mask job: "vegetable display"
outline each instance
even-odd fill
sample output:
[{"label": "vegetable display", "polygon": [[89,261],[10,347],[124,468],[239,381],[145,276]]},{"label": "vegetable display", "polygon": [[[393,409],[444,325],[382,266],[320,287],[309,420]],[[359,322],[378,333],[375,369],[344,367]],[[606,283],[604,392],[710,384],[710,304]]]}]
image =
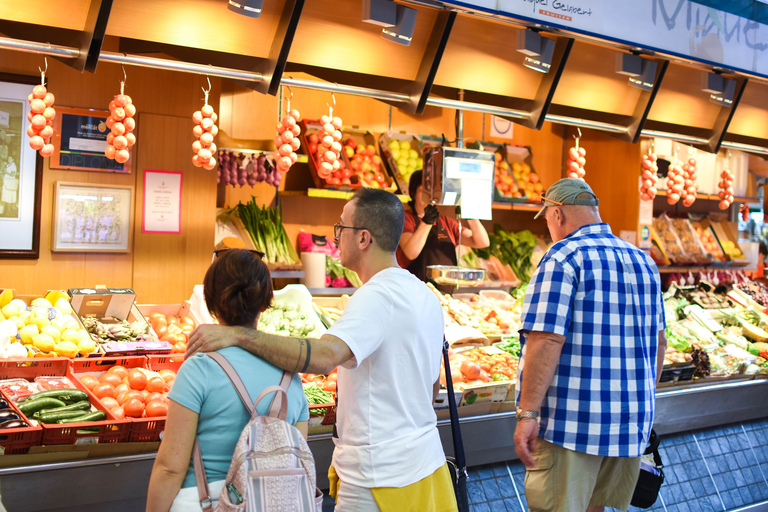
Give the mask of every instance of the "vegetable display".
[{"label": "vegetable display", "polygon": [[493,234],[489,234],[490,245],[486,248],[473,250],[478,257],[489,260],[490,256],[496,256],[502,263],[509,265],[520,280],[526,282],[530,280],[533,269],[531,259],[534,250],[538,242],[535,236],[528,230],[524,230],[517,233],[505,231],[499,224],[495,224]]},{"label": "vegetable display", "polygon": [[304,338],[309,337],[317,337],[315,322],[309,317],[307,313],[302,311],[298,303],[280,300],[276,300],[271,308],[263,312],[259,319],[258,330],[267,333],[279,335]]},{"label": "vegetable display", "polygon": [[73,388],[63,388],[34,393],[26,397],[25,401],[18,403],[18,408],[26,417],[43,424],[92,422],[93,421],[102,421],[108,419],[106,413],[93,407],[86,392]]},{"label": "vegetable display", "polygon": [[43,157],[48,157],[52,155],[54,151],[54,147],[51,143],[51,138],[54,133],[52,126],[56,113],[53,107],[55,100],[54,94],[48,92],[45,83],[45,72],[41,72],[41,84],[34,87],[33,92],[29,95],[28,99],[30,106],[30,111],[28,114],[28,120],[30,124],[27,129],[27,133],[30,138],[29,145]]},{"label": "vegetable display", "polygon": [[127,417],[140,418],[166,416],[168,407],[167,394],[173,386],[176,376],[174,371],[165,369],[155,372],[142,368],[128,368],[117,364],[101,375],[99,379],[92,375],[87,374],[80,377],[80,382],[97,396],[105,408],[109,410],[115,418],[120,419]]},{"label": "vegetable display", "polygon": [[734,200],[734,192],[733,183],[734,177],[731,171],[726,168],[720,175],[721,179],[718,183],[719,193],[718,191],[718,196],[721,200],[718,206],[722,211],[728,209]]},{"label": "vegetable display", "polygon": [[107,146],[105,150],[105,156],[110,159],[114,159],[118,163],[126,163],[130,157],[128,148],[134,145],[136,141],[136,136],[132,133],[135,128],[136,124],[134,117],[136,113],[136,108],[130,97],[124,94],[124,88],[125,82],[121,80],[120,94],[115,96],[109,105],[110,115],[106,122],[107,128],[111,130],[107,137]]},{"label": "vegetable display", "polygon": [[171,353],[178,353],[185,354],[189,336],[198,324],[191,316],[185,315],[167,315],[158,312],[154,312],[149,314],[149,321],[152,328],[161,341],[166,341],[172,345]]},{"label": "vegetable display", "polygon": [[322,115],[320,121],[323,127],[317,137],[318,147],[318,158],[319,164],[317,170],[319,177],[327,181],[332,177],[333,173],[341,169],[341,163],[339,159],[342,148],[341,144],[342,136],[342,120],[338,117],[333,117],[333,108],[329,107],[329,115]]},{"label": "vegetable display", "polygon": [[[215,157],[217,149],[214,139],[218,132],[216,124],[217,116],[212,106],[208,104],[209,91],[205,91],[205,103],[201,110],[194,112],[192,118],[195,124],[193,128],[193,133],[196,139],[192,146],[193,155],[192,162],[196,167],[202,167],[207,170],[213,170],[216,166],[216,158]],[[245,184],[244,179],[241,185]]]},{"label": "vegetable display", "polygon": [[575,146],[570,148],[568,154],[569,158],[567,164],[567,177],[575,179],[584,179],[585,173],[584,165],[587,163],[585,158],[586,152],[585,148],[579,146],[579,139],[576,138]]},{"label": "vegetable display", "polygon": [[[493,347],[482,347],[459,353],[455,352],[449,354],[450,368],[454,389],[462,390],[469,386],[498,382],[515,381],[517,374],[518,359],[510,354],[497,350]],[[446,382],[444,365],[441,365],[440,381],[444,387]]]},{"label": "vegetable display", "polygon": [[674,205],[682,199],[684,207],[690,207],[696,199],[697,186],[696,181],[696,160],[691,158],[685,162],[679,161],[675,164],[670,166],[667,177],[667,185],[668,191],[667,200],[669,204]]},{"label": "vegetable display", "polygon": [[[299,110],[289,108],[289,112],[276,126],[278,134],[275,139],[275,143],[277,148],[273,156],[277,170],[283,173],[287,173],[292,165],[297,161],[297,156],[296,152],[300,147],[300,140],[298,137],[300,133],[300,127],[297,123],[300,117]],[[278,186],[282,178],[281,175],[273,185]]]},{"label": "vegetable display", "polygon": [[648,156],[643,154],[641,166],[642,171],[640,192],[642,201],[651,201],[657,196],[657,183],[658,179],[657,172],[658,172],[657,157],[655,153],[649,152]]},{"label": "vegetable display", "polygon": [[146,322],[140,321],[135,321],[130,323],[126,320],[113,324],[105,324],[92,317],[87,317],[82,320],[85,327],[93,340],[98,342],[117,341],[155,341],[149,333],[149,326]]},{"label": "vegetable display", "polygon": [[282,206],[275,208],[265,206],[259,207],[256,202],[256,198],[252,197],[248,203],[244,204],[240,202],[228,214],[234,213],[242,222],[252,239],[254,246],[265,254],[264,262],[269,263],[276,263],[290,265],[298,264],[294,250],[283,225],[282,218]]}]

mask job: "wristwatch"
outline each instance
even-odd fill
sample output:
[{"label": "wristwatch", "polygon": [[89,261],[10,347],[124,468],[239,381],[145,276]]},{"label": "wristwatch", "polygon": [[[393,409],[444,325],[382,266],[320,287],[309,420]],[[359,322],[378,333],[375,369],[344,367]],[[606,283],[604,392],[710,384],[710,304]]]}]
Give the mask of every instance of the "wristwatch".
[{"label": "wristwatch", "polygon": [[539,411],[527,411],[517,407],[516,412],[516,420],[520,420],[525,418],[539,420]]}]

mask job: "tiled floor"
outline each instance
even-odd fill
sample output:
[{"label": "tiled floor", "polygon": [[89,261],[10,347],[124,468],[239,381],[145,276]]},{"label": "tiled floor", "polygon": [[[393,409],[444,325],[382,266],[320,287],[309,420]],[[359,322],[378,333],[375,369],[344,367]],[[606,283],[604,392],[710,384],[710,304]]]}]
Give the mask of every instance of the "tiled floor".
[{"label": "tiled floor", "polygon": [[[710,512],[730,510],[768,500],[768,419],[663,436],[659,452],[664,463],[665,481],[661,489],[659,499],[650,510],[666,512]],[[527,510],[524,486],[525,467],[517,460],[469,468],[468,488],[471,512],[523,512]],[[332,512],[333,506],[329,500],[323,512]],[[630,507],[631,512],[644,510]]]}]

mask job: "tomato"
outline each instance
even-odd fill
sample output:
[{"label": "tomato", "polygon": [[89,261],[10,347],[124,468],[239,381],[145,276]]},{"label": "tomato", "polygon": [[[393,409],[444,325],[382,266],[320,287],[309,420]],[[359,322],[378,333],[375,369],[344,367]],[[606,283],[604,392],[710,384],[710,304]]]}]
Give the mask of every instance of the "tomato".
[{"label": "tomato", "polygon": [[479,376],[481,371],[481,367],[477,363],[470,361],[465,361],[461,366],[461,373],[465,376],[467,381],[476,380]]},{"label": "tomato", "polygon": [[167,382],[176,378],[176,374],[174,371],[167,369],[163,369],[158,372],[160,376],[161,377]]},{"label": "tomato", "polygon": [[150,322],[155,323],[159,318],[165,319],[165,315],[161,313],[157,312],[154,312],[149,315],[150,321]]},{"label": "tomato", "polygon": [[161,323],[158,322],[153,329],[154,329],[156,334],[160,337],[164,336],[167,332],[168,326],[165,322]]},{"label": "tomato", "polygon": [[144,412],[144,404],[139,400],[135,398],[127,399],[123,405],[125,416],[132,417],[136,418],[141,417]]},{"label": "tomato", "polygon": [[172,348],[171,353],[179,353],[183,354],[185,353],[187,348],[187,344],[183,342],[178,342],[174,344]]},{"label": "tomato", "polygon": [[137,369],[132,369],[128,375],[128,379],[130,387],[135,390],[141,390],[145,388],[147,383],[147,379],[145,374],[141,370]]},{"label": "tomato", "polygon": [[118,406],[110,409],[110,413],[117,419],[124,419],[125,417],[124,410],[122,406]]},{"label": "tomato", "polygon": [[178,326],[180,324],[180,320],[178,316],[172,315],[170,315],[166,317],[169,326],[174,325]]},{"label": "tomato", "polygon": [[150,393],[148,390],[145,389],[141,391],[142,397],[142,402],[146,403],[147,401],[147,397],[148,397]]},{"label": "tomato", "polygon": [[149,393],[147,397],[146,398],[146,403],[149,403],[155,401],[165,401],[165,398],[163,394],[158,392],[152,392],[154,393]]},{"label": "tomato", "polygon": [[141,391],[132,390],[127,392],[126,392],[124,400],[127,402],[128,401],[133,398],[134,398],[140,401],[140,402],[144,402],[144,396]]},{"label": "tomato", "polygon": [[86,375],[82,377],[81,376],[80,381],[84,386],[90,390],[93,390],[94,387],[99,384],[99,380],[94,377],[89,375]]},{"label": "tomato", "polygon": [[123,405],[126,399],[125,397],[127,393],[128,392],[121,392],[116,395],[115,398],[118,403],[118,405]]},{"label": "tomato", "polygon": [[167,416],[168,406],[165,402],[157,401],[153,401],[148,403],[146,407],[146,414],[148,417]]},{"label": "tomato", "polygon": [[108,409],[111,409],[115,407],[118,407],[119,405],[116,399],[108,396],[101,399],[102,404]]},{"label": "tomato", "polygon": [[147,382],[146,389],[149,392],[161,392],[165,389],[166,381],[160,376],[150,378]]},{"label": "tomato", "polygon": [[114,387],[116,392],[117,393],[126,392],[131,390],[129,389],[131,389],[129,385],[124,383],[121,383]]},{"label": "tomato", "polygon": [[337,383],[335,380],[331,381],[327,379],[322,389],[325,391],[330,392],[334,392],[335,394],[337,387]]},{"label": "tomato", "polygon": [[192,317],[185,315],[180,317],[180,323],[183,325],[190,325],[194,328],[196,324],[195,320]]},{"label": "tomato", "polygon": [[128,370],[123,366],[117,365],[118,366],[114,366],[108,370],[108,373],[114,373],[116,374],[122,379],[128,376]]},{"label": "tomato", "polygon": [[107,383],[100,383],[94,387],[92,391],[98,398],[109,397],[114,398],[116,394],[115,389],[113,386]]},{"label": "tomato", "polygon": [[303,374],[300,374],[303,382],[313,382],[316,376],[315,374],[307,373]]},{"label": "tomato", "polygon": [[337,380],[337,373],[331,373],[326,376],[326,382],[331,381],[336,382]]},{"label": "tomato", "polygon": [[121,377],[114,373],[106,372],[108,373],[103,374],[99,380],[100,383],[104,383],[109,384],[114,387],[121,383]]},{"label": "tomato", "polygon": [[187,337],[181,332],[174,333],[168,332],[161,337],[161,341],[166,341],[174,345],[177,343],[186,343]]}]

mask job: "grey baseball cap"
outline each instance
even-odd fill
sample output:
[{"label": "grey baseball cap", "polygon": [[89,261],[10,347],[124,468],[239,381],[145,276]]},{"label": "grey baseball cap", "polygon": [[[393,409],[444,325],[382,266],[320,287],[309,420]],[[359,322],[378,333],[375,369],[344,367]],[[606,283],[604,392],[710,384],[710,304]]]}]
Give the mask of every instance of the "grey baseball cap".
[{"label": "grey baseball cap", "polygon": [[588,184],[581,179],[563,178],[554,184],[543,194],[541,199],[543,206],[534,218],[537,218],[543,215],[549,203],[560,206],[571,205],[597,206],[600,202]]}]

